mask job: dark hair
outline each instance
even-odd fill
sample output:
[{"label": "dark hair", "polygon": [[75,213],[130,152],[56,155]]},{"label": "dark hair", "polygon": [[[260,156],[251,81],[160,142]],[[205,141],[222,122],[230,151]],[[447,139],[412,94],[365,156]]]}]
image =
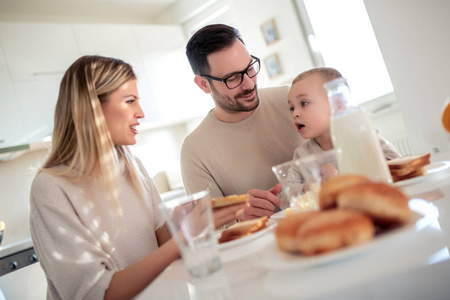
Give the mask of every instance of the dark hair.
[{"label": "dark hair", "polygon": [[208,74],[210,71],[210,67],[207,60],[207,55],[226,49],[232,46],[235,41],[238,40],[244,44],[242,39],[238,30],[230,26],[222,24],[212,24],[204,27],[197,31],[189,40],[186,47],[186,54],[194,74]]},{"label": "dark hair", "polygon": [[292,84],[293,84],[306,78],[314,74],[320,74],[325,80],[330,81],[334,79],[342,77],[341,73],[335,69],[327,67],[317,67],[303,72],[296,77],[292,82]]}]

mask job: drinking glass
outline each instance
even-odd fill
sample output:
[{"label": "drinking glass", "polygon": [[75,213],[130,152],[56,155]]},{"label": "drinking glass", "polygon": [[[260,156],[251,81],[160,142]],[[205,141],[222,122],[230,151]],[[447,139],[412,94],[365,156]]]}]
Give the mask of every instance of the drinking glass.
[{"label": "drinking glass", "polygon": [[212,218],[211,197],[209,190],[205,190],[197,193],[165,201],[161,206],[164,213],[168,221],[169,229],[179,248],[184,262],[190,275],[195,278],[200,278],[205,277],[214,272],[221,269],[221,262],[219,258],[217,242],[214,235],[214,223]]},{"label": "drinking glass", "polygon": [[283,192],[282,196],[287,197],[290,204],[290,207],[294,213],[310,210],[318,209],[318,205],[316,199],[312,196],[311,192],[305,192],[305,180],[303,176],[300,172],[300,170],[296,164],[296,160],[277,165],[272,167],[272,170],[277,178],[283,189],[282,192]]},{"label": "drinking glass", "polygon": [[309,155],[303,158],[287,162],[274,166],[272,169],[283,188],[283,192],[288,198],[293,212],[298,212],[318,209],[319,193],[321,182],[339,174],[336,156],[336,150],[333,149],[328,151],[324,151],[320,153]]},{"label": "drinking glass", "polygon": [[321,183],[326,180],[335,177],[340,173],[338,168],[336,151],[337,150],[333,149],[314,154],[309,155],[301,159],[294,161],[295,168],[299,170],[301,175],[304,179],[305,183],[304,190],[305,193],[311,192],[317,204],[319,201],[319,194]]},{"label": "drinking glass", "polygon": [[230,290],[227,279],[223,270],[219,254],[217,239],[214,230],[214,226],[211,203],[211,195],[209,190],[205,190],[200,192],[164,201],[158,206],[166,218],[169,229],[180,251],[184,264],[195,287],[199,298],[204,299],[230,299]]}]

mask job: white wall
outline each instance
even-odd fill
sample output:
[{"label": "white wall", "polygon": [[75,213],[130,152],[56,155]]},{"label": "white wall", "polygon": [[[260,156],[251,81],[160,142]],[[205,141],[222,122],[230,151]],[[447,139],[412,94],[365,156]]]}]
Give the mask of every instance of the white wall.
[{"label": "white wall", "polygon": [[[263,65],[260,73],[258,76],[258,82],[260,86],[268,86],[278,84],[290,84],[294,77],[304,71],[314,67],[306,42],[301,29],[301,25],[297,17],[293,1],[289,0],[248,0],[244,1],[236,0],[230,0],[236,20],[236,27],[240,30],[246,44],[251,53],[260,57]],[[275,24],[281,39],[272,44],[266,46],[261,30],[260,25],[270,20],[274,18]],[[263,61],[270,55],[275,53],[278,55],[283,72],[280,76],[269,79],[266,68]]]},{"label": "white wall", "polygon": [[[224,22],[237,28],[241,33],[245,43],[251,54],[257,56],[261,59],[262,69],[258,76],[258,86],[268,86],[284,84],[290,84],[293,78],[301,72],[314,67],[296,12],[293,1],[289,0],[248,0],[244,1],[236,0],[217,0],[201,1],[179,0],[170,10],[172,21],[184,27],[189,39],[189,33],[193,28],[198,29],[206,24]],[[273,18],[281,40],[269,45],[265,44],[260,26],[269,20]],[[279,76],[270,79],[263,61],[272,54],[278,54],[283,73]],[[214,14],[222,9],[226,9],[222,16],[214,18]],[[159,21],[163,22],[168,20],[167,15],[162,15]]]},{"label": "white wall", "polygon": [[[419,0],[364,0],[376,36],[394,87],[395,94],[402,113],[414,152],[432,152],[432,148],[437,144],[441,144],[441,150],[450,149],[449,144],[450,140],[441,123],[441,111],[444,100],[450,96],[450,35],[448,31],[450,27],[450,1],[444,0],[431,0],[427,1]],[[450,151],[438,153],[432,153],[432,161],[450,160]]]}]

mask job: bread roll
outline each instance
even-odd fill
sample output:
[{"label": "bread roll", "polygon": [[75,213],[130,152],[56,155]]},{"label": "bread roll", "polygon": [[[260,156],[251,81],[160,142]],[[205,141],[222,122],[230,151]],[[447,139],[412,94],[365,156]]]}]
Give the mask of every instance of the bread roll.
[{"label": "bread roll", "polygon": [[337,204],[339,208],[359,211],[365,213],[371,217],[376,224],[384,225],[403,224],[409,220],[410,216],[410,210],[408,205],[409,199],[403,192],[391,185],[384,183],[371,182],[350,187],[337,195]]},{"label": "bread roll", "polygon": [[336,197],[338,193],[354,185],[370,182],[368,178],[362,175],[352,174],[345,174],[332,178],[322,183],[321,188],[319,194],[319,208],[324,209],[336,207]]},{"label": "bread roll", "polygon": [[330,210],[322,211],[310,218],[299,227],[297,234],[298,248],[303,255],[312,255],[330,251],[341,248],[346,246],[364,243],[373,239],[375,233],[375,229],[371,219],[365,215],[358,212],[339,209],[334,209]]},{"label": "bread roll", "polygon": [[278,224],[275,230],[275,235],[277,244],[280,249],[288,252],[297,253],[299,252],[298,243],[296,236],[298,228],[306,221],[310,218],[315,216],[320,211],[308,211],[294,214],[293,214],[281,220]]}]

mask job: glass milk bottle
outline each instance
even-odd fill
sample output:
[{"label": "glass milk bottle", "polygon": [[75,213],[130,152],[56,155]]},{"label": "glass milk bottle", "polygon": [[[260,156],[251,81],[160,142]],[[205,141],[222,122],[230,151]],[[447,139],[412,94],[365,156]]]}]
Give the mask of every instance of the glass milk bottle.
[{"label": "glass milk bottle", "polygon": [[339,78],[326,83],[324,86],[327,92],[330,104],[330,128],[333,145],[337,152],[337,160],[339,169],[341,173],[345,173],[362,174],[375,181],[379,181],[392,182],[391,175],[382,151],[380,143],[377,137],[376,132],[367,116],[358,103],[352,100],[349,88],[345,78]]}]

